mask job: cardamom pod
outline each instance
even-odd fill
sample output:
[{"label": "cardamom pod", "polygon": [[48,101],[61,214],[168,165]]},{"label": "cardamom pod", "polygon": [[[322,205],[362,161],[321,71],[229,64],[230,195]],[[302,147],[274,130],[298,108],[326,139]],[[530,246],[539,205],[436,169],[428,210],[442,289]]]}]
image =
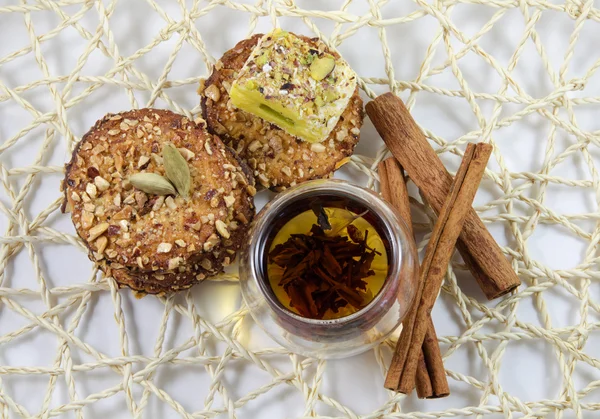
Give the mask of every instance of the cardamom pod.
[{"label": "cardamom pod", "polygon": [[157,195],[175,195],[177,192],[173,185],[169,180],[162,176],[154,173],[137,173],[130,176],[129,179],[130,183],[136,188],[146,193]]},{"label": "cardamom pod", "polygon": [[178,149],[171,144],[165,144],[163,148],[163,162],[166,174],[169,179],[182,197],[187,198],[189,194],[191,183],[191,177],[189,167],[187,162]]}]

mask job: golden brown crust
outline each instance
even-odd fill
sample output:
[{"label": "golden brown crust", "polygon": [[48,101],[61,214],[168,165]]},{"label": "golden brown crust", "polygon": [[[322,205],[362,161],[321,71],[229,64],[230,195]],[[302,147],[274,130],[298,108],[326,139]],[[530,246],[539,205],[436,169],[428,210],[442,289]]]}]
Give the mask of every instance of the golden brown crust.
[{"label": "golden brown crust", "polygon": [[[166,292],[179,282],[188,283],[197,276],[190,274],[188,279],[176,278],[175,272],[181,270],[194,271],[191,267],[194,263],[201,264],[207,257],[214,258],[214,271],[220,271],[223,257],[214,257],[213,252],[237,251],[254,213],[253,198],[254,188],[244,173],[248,170],[220,140],[206,131],[202,120],[199,124],[166,110],[142,109],[114,115],[110,114],[97,122],[76,147],[71,162],[67,165],[64,185],[66,202],[71,209],[76,231],[90,249],[90,257],[105,267],[118,266],[115,270],[125,272],[114,276],[119,283],[143,290],[144,277],[151,288],[145,292],[154,292],[162,286]],[[176,196],[160,196],[147,194],[134,188],[127,179],[133,174],[141,172],[165,174],[162,162],[162,146],[171,142],[187,157],[192,179],[189,200]],[[164,281],[152,281],[151,276],[169,274]],[[126,276],[136,276],[130,281]]]},{"label": "golden brown crust", "polygon": [[[345,163],[358,142],[363,119],[363,108],[361,99],[357,88],[334,130],[326,140],[316,146],[288,134],[283,130],[251,114],[233,107],[230,102],[228,91],[233,81],[262,35],[258,34],[250,38],[239,42],[236,46],[225,53],[205,83],[201,100],[204,118],[207,122],[209,131],[219,135],[227,145],[231,146],[251,167],[258,183],[276,191],[303,181],[325,177]],[[299,37],[317,47],[320,41],[316,38]],[[207,90],[212,86],[218,87],[218,99],[215,95],[215,89]],[[334,56],[339,54],[330,51]]]},{"label": "golden brown crust", "polygon": [[223,266],[228,265],[232,260],[234,256],[226,252],[220,252],[216,258],[213,254],[206,255],[201,264],[190,264],[178,272],[156,273],[141,272],[138,270],[122,267],[114,268],[115,264],[107,263],[101,264],[102,269],[109,275],[113,277],[121,287],[126,286],[135,291],[142,292],[148,294],[164,294],[175,291],[179,291],[190,288],[193,285],[222,271]]}]

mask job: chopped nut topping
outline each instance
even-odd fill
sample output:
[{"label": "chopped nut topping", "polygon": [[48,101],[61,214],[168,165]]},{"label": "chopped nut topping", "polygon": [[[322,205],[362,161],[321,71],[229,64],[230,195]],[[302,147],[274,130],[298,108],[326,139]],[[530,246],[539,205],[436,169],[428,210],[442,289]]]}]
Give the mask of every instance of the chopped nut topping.
[{"label": "chopped nut topping", "polygon": [[202,227],[202,223],[201,222],[197,222],[191,226],[192,229],[196,231],[200,231]]},{"label": "chopped nut topping", "polygon": [[76,202],[80,202],[81,200],[80,196],[76,193],[78,192],[73,191],[71,194],[71,199]]},{"label": "chopped nut topping", "polygon": [[236,177],[237,181],[245,185],[249,184],[248,183],[248,181],[245,175],[241,172],[237,172],[236,175]]},{"label": "chopped nut topping", "polygon": [[254,140],[248,145],[248,149],[250,152],[254,152],[258,150],[258,149],[262,147],[262,145],[258,140]]},{"label": "chopped nut topping", "polygon": [[261,184],[266,187],[269,187],[269,180],[264,173],[260,173],[258,176],[258,179]]},{"label": "chopped nut topping", "polygon": [[210,156],[211,154],[212,156],[213,152],[208,139],[207,139],[204,144],[204,147],[206,151]]},{"label": "chopped nut topping", "polygon": [[162,166],[164,162],[163,157],[155,153],[153,153],[152,152],[151,157],[155,165],[160,166]]},{"label": "chopped nut topping", "polygon": [[121,230],[120,226],[116,225],[110,225],[108,229],[107,230],[107,235],[110,236],[116,236],[120,234],[120,230]]},{"label": "chopped nut topping", "polygon": [[89,212],[94,213],[96,208],[94,204],[90,203],[86,203],[83,205],[85,210]]},{"label": "chopped nut topping", "polygon": [[227,228],[227,225],[221,220],[216,220],[215,225],[218,232],[221,236],[227,239],[230,238],[230,234]]},{"label": "chopped nut topping", "polygon": [[157,248],[157,253],[166,253],[170,252],[172,248],[172,244],[168,243],[160,243]]},{"label": "chopped nut topping", "polygon": [[121,205],[121,196],[122,195],[118,194],[113,198],[113,204],[118,207],[122,206]]},{"label": "chopped nut topping", "polygon": [[236,199],[235,198],[233,195],[233,193],[232,193],[229,195],[224,197],[224,200],[227,207],[230,207],[234,205]]},{"label": "chopped nut topping", "polygon": [[240,212],[236,214],[236,218],[241,222],[244,224],[248,224],[249,222],[249,221],[245,215],[241,212]]},{"label": "chopped nut topping", "polygon": [[113,129],[108,131],[108,135],[113,136],[118,135],[121,131],[117,129]]},{"label": "chopped nut topping", "polygon": [[125,206],[122,210],[115,214],[113,218],[116,220],[127,220],[131,219],[132,213],[132,207],[130,206]]},{"label": "chopped nut topping", "polygon": [[94,220],[94,216],[93,213],[84,210],[83,212],[82,210],[81,220],[81,224],[82,228],[86,230],[91,228],[92,225]]},{"label": "chopped nut topping", "polygon": [[292,172],[290,168],[287,166],[285,166],[281,168],[281,172],[288,176],[292,177]]},{"label": "chopped nut topping", "polygon": [[180,257],[177,257],[169,259],[168,264],[168,270],[173,270],[179,267],[180,266],[183,259]]},{"label": "chopped nut topping", "polygon": [[117,252],[116,250],[110,249],[108,250],[106,250],[106,255],[110,258],[112,259],[116,257],[118,253]]},{"label": "chopped nut topping", "polygon": [[204,90],[204,94],[213,101],[215,102],[219,101],[220,97],[220,91],[218,87],[213,84],[209,86]]},{"label": "chopped nut topping", "polygon": [[338,142],[342,142],[348,135],[348,130],[345,128],[340,130],[336,133],[335,137]]},{"label": "chopped nut topping", "polygon": [[123,167],[123,158],[120,154],[116,154],[114,158],[115,167],[117,170],[117,171],[121,172]]},{"label": "chopped nut topping", "polygon": [[189,252],[193,252],[197,249],[196,248],[194,244],[190,244],[187,248],[187,251]]},{"label": "chopped nut topping", "polygon": [[129,222],[126,220],[124,219],[119,221],[119,224],[121,228],[124,232],[128,232],[129,230]]},{"label": "chopped nut topping", "polygon": [[86,192],[90,198],[96,198],[97,194],[97,190],[96,186],[92,183],[88,183],[86,186]]},{"label": "chopped nut topping", "polygon": [[203,250],[207,252],[212,250],[220,241],[219,237],[215,234],[213,233],[206,241],[203,246]]},{"label": "chopped nut topping", "polygon": [[360,134],[360,129],[355,127],[350,130],[350,131],[352,134],[356,136]]},{"label": "chopped nut topping", "polygon": [[130,179],[126,178],[121,181],[122,188],[126,191],[127,191],[133,188],[133,186],[129,180]]},{"label": "chopped nut topping", "polygon": [[130,129],[130,126],[124,122],[121,122],[119,126],[119,127],[122,131],[126,131]]},{"label": "chopped nut topping", "polygon": [[168,196],[165,200],[165,205],[166,203],[167,207],[173,210],[177,209],[177,204],[176,204],[174,199],[170,196]]},{"label": "chopped nut topping", "polygon": [[176,240],[175,239],[175,244],[176,244],[180,247],[184,247],[186,246],[186,242],[184,240],[180,239]]},{"label": "chopped nut topping", "polygon": [[199,282],[200,281],[204,280],[206,277],[206,275],[202,273],[198,274],[197,273],[196,278]]},{"label": "chopped nut topping", "polygon": [[92,212],[92,213],[96,211],[96,206],[90,202],[85,202],[87,203],[83,204],[83,209],[87,211]]},{"label": "chopped nut topping", "polygon": [[94,183],[98,190],[103,191],[107,190],[110,186],[110,183],[106,180],[100,176],[96,176],[94,180]]},{"label": "chopped nut topping", "polygon": [[321,153],[326,151],[326,147],[319,143],[314,143],[312,144],[311,145],[311,149],[312,151],[317,153]]},{"label": "chopped nut topping", "polygon": [[90,161],[94,162],[98,162],[98,160],[96,156],[106,150],[106,147],[101,144],[97,144],[92,150],[92,154],[94,155],[91,159],[90,157]]},{"label": "chopped nut topping", "polygon": [[108,243],[108,240],[106,236],[100,236],[96,241],[97,253],[99,254],[103,254],[106,247]]},{"label": "chopped nut topping", "polygon": [[215,197],[213,197],[210,201],[210,206],[213,208],[215,208],[219,206],[219,198]]},{"label": "chopped nut topping", "polygon": [[136,192],[132,193],[125,198],[123,202],[126,204],[132,204],[136,202],[135,199],[135,193]]},{"label": "chopped nut topping", "polygon": [[93,241],[101,235],[108,229],[110,223],[104,222],[95,226],[89,230],[89,231],[88,241]]},{"label": "chopped nut topping", "polygon": [[180,153],[185,159],[185,160],[189,161],[195,157],[195,153],[194,153],[190,150],[186,148],[178,148],[178,150]]},{"label": "chopped nut topping", "polygon": [[153,212],[154,211],[158,211],[162,206],[164,204],[165,198],[164,196],[159,196],[156,200],[152,207]]},{"label": "chopped nut topping", "polygon": [[207,270],[211,270],[212,268],[212,261],[209,259],[203,259],[200,264],[202,268],[206,269]]},{"label": "chopped nut topping", "polygon": [[147,156],[141,156],[138,162],[137,166],[140,170],[141,169],[145,166],[147,166],[150,161],[150,158]]},{"label": "chopped nut topping", "polygon": [[135,200],[139,209],[142,209],[148,200],[148,196],[144,192],[140,191],[136,191],[134,194],[135,196]]}]

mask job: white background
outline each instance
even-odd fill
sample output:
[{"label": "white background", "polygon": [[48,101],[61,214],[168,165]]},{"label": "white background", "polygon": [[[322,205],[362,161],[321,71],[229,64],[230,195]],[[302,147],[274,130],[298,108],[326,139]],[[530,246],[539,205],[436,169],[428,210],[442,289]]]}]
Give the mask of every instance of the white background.
[{"label": "white background", "polygon": [[[524,402],[558,399],[564,381],[555,350],[546,340],[524,338],[509,343],[500,363],[498,379],[504,391]],[[383,388],[383,375],[372,351],[347,360],[328,361],[320,391],[361,415],[375,411],[390,398]],[[552,124],[536,112],[492,133],[505,165],[511,173],[540,172]],[[0,301],[0,365],[20,367],[51,367],[56,359],[57,335],[39,327],[5,343],[10,333],[31,322]],[[412,112],[419,124],[450,143],[480,126],[465,98],[419,92]],[[583,260],[589,242],[560,225],[541,222],[527,242],[527,255],[551,270],[575,271]],[[386,29],[396,80],[413,81],[417,77],[428,47],[440,23],[430,16]],[[109,23],[119,55],[126,57],[148,44],[168,23],[143,0],[119,1]],[[108,291],[98,291],[93,295],[75,335],[110,358],[122,355],[113,299]],[[48,289],[88,283],[92,265],[82,251],[70,245],[45,243],[34,246]],[[127,327],[129,354],[152,356],[165,305],[152,296],[138,301],[126,290],[120,292]],[[202,409],[212,379],[202,365],[163,365],[153,380],[190,413]],[[194,22],[211,56],[216,58],[247,35],[249,14],[219,5]],[[574,216],[572,223],[590,234],[600,218],[593,188],[573,187],[550,183],[543,204],[559,215]],[[125,89],[113,83],[105,85],[66,111],[66,122],[77,139],[104,113],[125,110],[132,106]],[[339,50],[361,77],[386,78],[384,61],[377,28],[363,27],[339,46]],[[238,418],[300,418],[304,413],[304,395],[283,383],[236,411]],[[241,306],[238,284],[205,282],[195,287],[191,293],[199,314],[215,324]],[[70,74],[89,42],[70,26],[40,46],[51,77]],[[522,11],[512,7],[478,43],[505,67],[525,29]],[[563,12],[545,11],[536,27],[553,71],[559,72],[575,21]],[[530,38],[512,76],[532,98],[542,98],[556,90]],[[49,375],[2,374],[2,391],[35,415],[41,410]],[[402,412],[433,412],[479,405],[482,392],[451,378],[451,397],[425,402],[412,395],[402,402]],[[229,361],[222,380],[235,401],[270,381],[272,377],[245,361]],[[599,57],[600,22],[586,21],[564,80],[582,77]],[[579,324],[581,303],[560,285],[543,292],[553,328],[568,327]],[[23,249],[7,263],[1,285],[2,299],[10,295],[9,289],[41,290],[27,250]],[[481,57],[469,52],[458,65],[473,92],[495,94],[501,86],[501,78]],[[43,124],[25,134],[19,142],[0,155],[1,170],[30,166],[50,124]],[[13,89],[44,78],[32,52],[0,65],[0,85]],[[31,44],[23,13],[0,13],[0,58]],[[0,88],[0,144],[4,143],[33,121],[32,114]],[[25,215],[31,220],[58,197],[59,172],[37,176],[33,190],[24,200]],[[432,314],[439,336],[460,336],[467,328],[454,299],[442,293]],[[469,342],[445,360],[447,369],[488,382],[489,374],[473,344]],[[478,31],[498,9],[489,6],[459,4],[451,14],[453,23],[469,37]],[[199,51],[185,42],[174,62],[167,80],[178,80],[208,75]],[[133,65],[156,83],[178,38],[176,34],[139,59]],[[77,391],[81,398],[119,383],[122,377],[105,368],[76,374]],[[85,417],[126,417],[130,415],[122,392],[84,407]],[[190,321],[175,313],[169,317],[163,348],[173,348],[193,335]],[[575,180],[592,179],[580,155],[571,155],[550,172],[554,176]],[[56,112],[56,104],[46,83],[19,95],[41,113]],[[41,164],[52,167],[62,166],[69,157],[64,130],[58,131]],[[600,133],[599,105],[577,106],[575,113],[578,126],[587,133]],[[370,122],[366,121],[356,154],[373,158],[382,145]],[[102,76],[116,64],[95,50],[83,67],[81,76]],[[274,345],[246,318],[239,340],[250,348],[270,347]],[[199,103],[194,84],[169,89],[169,96],[184,109],[195,109]],[[56,12],[35,12],[30,15],[37,36],[55,29],[62,19]],[[538,326],[544,322],[530,296],[520,301],[516,314],[521,321]],[[598,371],[580,362],[572,375],[576,390],[600,378]],[[424,81],[430,86],[462,91],[450,68]],[[142,417],[178,417],[176,412],[152,395]],[[418,7],[410,1],[398,1],[382,7],[383,18],[405,16]],[[487,177],[476,199],[476,206],[502,197],[502,190]],[[499,243],[515,249],[516,241],[504,222],[494,222],[489,227]],[[459,283],[464,293],[490,306],[469,274],[460,272]],[[47,310],[39,295],[10,296],[39,316]],[[64,378],[60,375],[50,402],[51,409],[70,402]],[[54,212],[45,224],[59,231],[75,234],[68,216]],[[600,75],[594,74],[583,91],[570,93],[570,97],[600,97]],[[301,18],[279,18],[281,27],[299,33],[312,34]],[[297,1],[298,6],[312,9],[339,10],[342,1]],[[592,326],[584,353],[600,358],[600,333]],[[575,138],[559,128],[555,141],[555,154],[575,143]],[[94,6],[78,22],[93,34],[98,23],[98,12]],[[346,167],[337,176],[365,185],[368,178],[353,167]],[[160,1],[160,5],[174,23],[182,18],[177,2]],[[290,356],[270,356],[271,364],[284,371],[292,371]],[[368,1],[354,1],[346,12],[357,17],[369,11]],[[536,209],[515,200],[514,214],[531,216]],[[494,320],[477,332],[482,334],[504,331],[505,326]],[[312,21],[328,36],[334,28],[333,23],[316,17]],[[75,348],[72,354],[74,364],[97,361]],[[457,166],[460,158],[447,152],[441,157],[452,172]],[[15,189],[23,186],[25,175],[2,176]],[[525,104],[504,104],[502,118],[525,108]],[[139,106],[144,106],[151,96],[149,91],[133,90]],[[490,118],[495,102],[480,99],[483,117]],[[431,65],[441,65],[448,57],[441,43]],[[76,82],[66,101],[90,86],[90,82]],[[343,416],[341,412],[320,404],[316,411],[321,415]],[[269,17],[260,17],[256,32],[272,29]],[[14,203],[5,188],[0,191],[0,201],[10,209]],[[220,356],[226,345],[212,342],[207,353]],[[588,394],[582,403],[600,403],[600,389]],[[591,299],[597,301],[599,286],[597,275],[590,286]],[[506,211],[501,204],[482,214],[490,218]],[[596,143],[588,146],[598,169],[600,153]],[[59,316],[65,329],[77,306]],[[273,194],[262,191],[256,199],[260,208]],[[76,14],[83,4],[61,8],[69,15]],[[7,215],[0,212],[0,230],[7,231]],[[490,355],[500,341],[494,339],[485,343]],[[52,294],[51,305],[65,301],[66,296]],[[598,324],[598,313],[590,309],[589,323]],[[388,85],[369,86],[379,93],[389,90]],[[135,400],[139,400],[143,389],[134,385]],[[497,155],[488,167],[498,173]],[[452,37],[455,52],[465,46]],[[577,287],[580,279],[576,276],[565,280]],[[591,418],[600,413],[585,410],[583,418]],[[475,321],[483,316],[480,311],[470,310]],[[66,85],[59,80],[53,84],[60,92]],[[156,100],[155,107],[169,107],[162,99]],[[497,405],[499,400],[492,395],[486,404]],[[532,198],[537,186],[523,192]],[[213,407],[221,406],[222,400],[217,394]],[[513,187],[528,181],[513,178]],[[563,418],[576,417],[572,411],[566,411]],[[0,0],[0,9],[13,2]],[[189,350],[181,356],[191,356],[196,352]],[[597,259],[591,269],[597,273]]]}]

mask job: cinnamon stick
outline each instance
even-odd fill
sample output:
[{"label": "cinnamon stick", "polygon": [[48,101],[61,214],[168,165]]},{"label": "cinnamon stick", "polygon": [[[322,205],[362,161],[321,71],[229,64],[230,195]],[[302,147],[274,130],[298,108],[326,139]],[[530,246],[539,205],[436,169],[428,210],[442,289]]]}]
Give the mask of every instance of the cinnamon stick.
[{"label": "cinnamon stick", "polygon": [[418,302],[416,310],[409,313],[399,339],[385,383],[386,388],[408,394],[415,387],[415,376],[428,325],[427,321],[438,294],[457,240],[470,209],[492,149],[491,145],[482,143],[477,145],[469,144],[467,148],[462,162],[443,205],[426,249],[425,255],[420,272],[420,285],[417,291],[416,298]]},{"label": "cinnamon stick", "polygon": [[425,391],[426,387],[419,380],[419,372],[416,377],[417,383],[417,393],[419,398],[427,398],[429,399],[447,397],[450,393],[449,387],[441,354],[437,335],[432,323],[427,329],[422,348],[422,354],[418,363],[423,363],[427,369],[427,374],[432,390],[431,394]]},{"label": "cinnamon stick", "polygon": [[[419,398],[439,398],[449,395],[449,388],[433,322],[429,317],[426,336],[423,344],[416,375],[417,392]],[[409,197],[402,168],[395,158],[391,157],[378,164],[378,171],[380,178],[380,187],[382,196],[396,208],[400,216],[407,226],[411,237],[414,235],[410,210]],[[411,310],[416,310],[416,306],[412,306]]]},{"label": "cinnamon stick", "polygon": [[[366,105],[366,111],[378,132],[392,153],[402,165],[410,177],[420,189],[436,213],[439,214],[450,189],[452,178],[401,100],[392,93],[385,93]],[[520,285],[519,279],[499,247],[481,221],[474,210],[470,209],[466,218],[458,246],[459,252],[476,279],[487,298],[492,299],[505,295]]]}]

